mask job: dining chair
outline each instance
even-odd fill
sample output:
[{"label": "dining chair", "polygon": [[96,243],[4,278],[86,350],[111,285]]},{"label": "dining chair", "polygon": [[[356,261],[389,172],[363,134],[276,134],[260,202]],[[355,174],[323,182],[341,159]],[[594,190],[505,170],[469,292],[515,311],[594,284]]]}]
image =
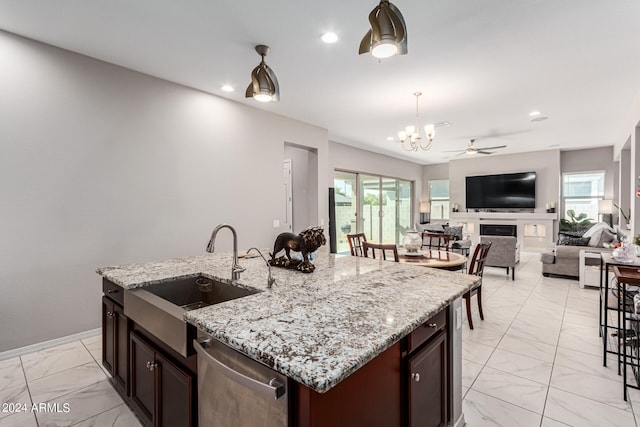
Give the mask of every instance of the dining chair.
[{"label": "dining chair", "polygon": [[365,233],[356,233],[354,234],[348,234],[346,235],[350,248],[350,252],[352,256],[358,256],[362,257],[365,256],[362,247],[362,243],[367,241]]},{"label": "dining chair", "polygon": [[481,243],[476,246],[468,271],[468,274],[474,275],[480,277],[480,283],[463,295],[466,303],[466,307],[467,317],[470,329],[474,330],[472,317],[471,313],[470,300],[473,295],[477,295],[479,314],[482,321],[484,318],[482,307],[482,289],[481,291],[483,272],[484,268],[491,245],[491,241],[486,243]]},{"label": "dining chair", "polygon": [[365,241],[362,244],[364,252],[364,257],[370,257],[376,259],[375,251],[378,250],[380,251],[383,260],[387,260],[387,252],[389,252],[389,257],[391,257],[391,253],[393,254],[393,258],[395,262],[399,262],[398,250],[396,244],[382,244],[372,243]]},{"label": "dining chair", "polygon": [[422,247],[427,247],[430,249],[444,250],[447,251],[449,250],[449,243],[452,236],[449,234],[423,232],[422,233]]}]

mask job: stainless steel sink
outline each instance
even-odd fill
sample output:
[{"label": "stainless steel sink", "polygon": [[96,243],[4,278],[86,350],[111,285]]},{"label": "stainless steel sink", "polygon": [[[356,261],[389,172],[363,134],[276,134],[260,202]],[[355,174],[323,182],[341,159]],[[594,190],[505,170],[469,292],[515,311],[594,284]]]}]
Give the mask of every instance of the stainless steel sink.
[{"label": "stainless steel sink", "polygon": [[251,295],[260,292],[217,281],[201,276],[193,276],[150,285],[139,288],[125,290],[124,297],[124,307],[125,315],[164,342],[179,353],[186,357],[194,353],[191,342],[196,337],[196,329],[183,320],[183,314],[187,311]]},{"label": "stainless steel sink", "polygon": [[175,305],[183,308],[186,310],[192,310],[254,294],[257,292],[226,283],[217,281],[201,276],[196,276],[164,282],[144,287],[145,290],[166,300]]}]

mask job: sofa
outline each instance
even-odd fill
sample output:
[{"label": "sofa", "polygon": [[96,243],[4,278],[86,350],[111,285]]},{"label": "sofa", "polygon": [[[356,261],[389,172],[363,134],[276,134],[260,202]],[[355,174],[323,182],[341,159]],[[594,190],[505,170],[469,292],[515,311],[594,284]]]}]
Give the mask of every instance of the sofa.
[{"label": "sofa", "polygon": [[[604,245],[611,245],[617,243],[624,234],[621,230],[612,228],[607,223],[598,223],[582,233],[567,233],[560,232],[554,251],[541,254],[542,272],[545,277],[552,276],[550,275],[574,278],[579,278],[580,263],[579,256],[581,250],[585,250],[591,252],[611,252],[612,248],[605,248]],[[595,262],[587,259],[587,264]]]}]

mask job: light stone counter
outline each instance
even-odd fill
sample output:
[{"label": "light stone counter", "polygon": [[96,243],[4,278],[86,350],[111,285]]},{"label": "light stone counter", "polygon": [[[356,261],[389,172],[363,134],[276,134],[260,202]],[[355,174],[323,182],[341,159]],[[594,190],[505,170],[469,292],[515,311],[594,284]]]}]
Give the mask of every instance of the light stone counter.
[{"label": "light stone counter", "polygon": [[[217,339],[318,392],[327,391],[422,324],[472,287],[479,278],[460,273],[356,257],[323,254],[315,261],[316,271],[310,274],[272,268],[276,283],[272,289],[266,288],[267,268],[262,258],[241,259],[240,264],[247,268],[236,285],[263,291],[254,295],[187,312],[184,319]],[[230,282],[231,270],[231,254],[208,254],[208,255],[141,264],[99,268],[96,272],[123,288],[135,288],[179,277],[201,275]]]}]

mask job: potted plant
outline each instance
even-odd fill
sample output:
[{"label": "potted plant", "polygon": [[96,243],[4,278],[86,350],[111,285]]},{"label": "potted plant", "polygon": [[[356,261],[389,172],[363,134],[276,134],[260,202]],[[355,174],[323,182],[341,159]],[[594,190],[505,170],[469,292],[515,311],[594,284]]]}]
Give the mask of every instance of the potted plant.
[{"label": "potted plant", "polygon": [[564,218],[560,219],[560,222],[562,230],[571,231],[577,231],[588,228],[591,224],[592,219],[587,217],[587,213],[580,213],[577,217],[574,210],[570,209],[566,211],[569,219]]}]

